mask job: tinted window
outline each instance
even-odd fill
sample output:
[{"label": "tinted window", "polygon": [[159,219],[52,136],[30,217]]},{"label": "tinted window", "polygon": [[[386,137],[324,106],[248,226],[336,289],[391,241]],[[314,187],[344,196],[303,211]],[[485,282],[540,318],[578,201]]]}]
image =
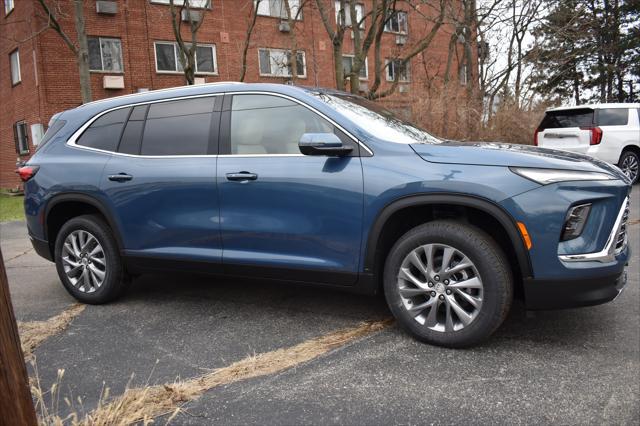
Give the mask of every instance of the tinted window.
[{"label": "tinted window", "polygon": [[602,109],[598,110],[598,117],[597,119],[598,125],[604,126],[627,125],[628,123],[628,108],[609,108],[607,109]]},{"label": "tinted window", "polygon": [[576,110],[553,111],[547,112],[539,128],[542,130],[549,128],[589,127],[593,125],[593,110],[589,109],[574,109]]},{"label": "tinted window", "polygon": [[142,144],[140,154],[145,155],[205,155],[208,151],[209,138],[214,101],[214,97],[203,98],[152,104],[149,109],[142,139]]},{"label": "tinted window", "polygon": [[140,150],[140,145],[142,134],[144,127],[144,121],[148,107],[147,105],[135,107],[132,112],[126,125],[118,148],[118,152],[129,154],[139,155]]},{"label": "tinted window", "polygon": [[233,99],[231,118],[231,154],[300,154],[298,143],[303,133],[334,133],[333,125],[304,106],[280,97],[265,95],[236,95]]},{"label": "tinted window", "polygon": [[76,143],[80,145],[108,151],[115,151],[117,147],[124,124],[129,114],[130,108],[122,108],[105,114],[100,117],[89,126],[80,137]]}]

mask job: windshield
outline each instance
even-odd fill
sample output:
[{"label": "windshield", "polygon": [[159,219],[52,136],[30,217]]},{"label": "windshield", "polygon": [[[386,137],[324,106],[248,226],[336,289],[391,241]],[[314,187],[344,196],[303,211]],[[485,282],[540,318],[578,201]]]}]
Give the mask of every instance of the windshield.
[{"label": "windshield", "polygon": [[415,143],[442,143],[443,141],[412,124],[398,117],[391,111],[376,103],[357,96],[346,94],[329,94],[316,92],[312,94],[349,119],[369,133],[387,141],[406,144]]}]

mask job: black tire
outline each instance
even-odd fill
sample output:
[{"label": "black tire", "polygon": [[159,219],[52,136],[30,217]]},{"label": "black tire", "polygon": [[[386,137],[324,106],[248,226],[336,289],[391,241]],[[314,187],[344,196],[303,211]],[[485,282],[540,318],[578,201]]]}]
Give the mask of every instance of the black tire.
[{"label": "black tire", "polygon": [[633,161],[636,166],[636,173],[634,178],[633,178],[631,183],[634,184],[638,182],[640,174],[637,167],[640,165],[640,156],[637,152],[630,150],[625,150],[621,155],[618,165],[620,168],[624,170],[624,166],[626,161]]},{"label": "black tire", "polygon": [[[123,294],[130,281],[122,264],[117,244],[113,236],[111,228],[98,215],[82,215],[69,220],[62,227],[57,236],[55,244],[55,261],[58,274],[62,283],[68,292],[80,302],[88,304],[103,304],[114,300]],[[92,292],[83,292],[73,285],[64,268],[63,261],[63,246],[66,239],[71,233],[79,230],[87,231],[99,242],[104,252],[105,274],[101,285]]]},{"label": "black tire", "polygon": [[[384,291],[387,302],[399,325],[420,341],[434,345],[455,348],[461,348],[475,345],[486,339],[499,327],[506,317],[511,307],[513,296],[513,287],[512,274],[507,258],[501,249],[491,237],[480,229],[465,223],[448,220],[439,220],[415,227],[400,238],[392,248],[385,262],[384,275]],[[483,300],[482,305],[474,320],[464,328],[454,331],[441,331],[433,330],[415,320],[403,303],[398,284],[398,274],[403,261],[413,250],[427,244],[443,244],[454,248],[465,254],[473,263],[482,281],[483,289]]]}]

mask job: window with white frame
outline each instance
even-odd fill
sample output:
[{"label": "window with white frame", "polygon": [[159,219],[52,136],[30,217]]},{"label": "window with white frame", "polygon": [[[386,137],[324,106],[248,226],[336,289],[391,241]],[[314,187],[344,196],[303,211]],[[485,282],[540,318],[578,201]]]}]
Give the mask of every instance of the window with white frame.
[{"label": "window with white frame", "polygon": [[4,7],[5,15],[8,15],[14,8],[14,0],[4,0]]},{"label": "window with white frame", "polygon": [[[285,77],[289,77],[292,75],[291,56],[291,50],[264,48],[259,50],[259,72],[261,76]],[[306,68],[305,53],[302,51],[297,51],[296,60],[297,76],[301,78],[306,78]]]},{"label": "window with white frame", "polygon": [[[188,4],[190,8],[210,8],[211,0],[189,0]],[[151,3],[161,4],[166,5],[170,5],[170,0],[150,0]],[[185,6],[186,0],[174,0],[174,6]]]},{"label": "window with white frame", "polygon": [[394,81],[397,76],[399,82],[407,82],[410,80],[409,63],[403,64],[403,61],[399,59],[386,59],[386,77],[387,81]]},{"label": "window with white frame", "polygon": [[10,60],[11,80],[13,86],[21,82],[21,74],[20,67],[19,50],[17,49],[10,53]]},{"label": "window with white frame", "polygon": [[19,155],[25,155],[29,153],[29,149],[27,129],[27,123],[24,121],[19,121],[14,124],[14,139],[15,143],[16,151]]},{"label": "window with white frame", "polygon": [[[257,14],[261,16],[267,16],[276,17],[284,19],[288,19],[286,8],[285,0],[254,0],[254,6],[257,7]],[[292,17],[298,20],[302,20],[302,12],[300,9],[300,0],[289,0],[289,6]]]},{"label": "window with white frame", "polygon": [[[155,42],[156,70],[159,73],[170,73],[183,72],[183,68],[180,59],[181,52],[176,42]],[[195,74],[217,74],[217,62],[215,45],[197,45],[195,53]]]},{"label": "window with white frame", "polygon": [[[356,3],[355,7],[357,22],[360,23],[359,29],[364,29],[364,19],[363,21],[364,13],[364,4]],[[349,28],[352,24],[351,19],[351,11],[349,1],[345,1],[345,12],[344,10],[345,18],[345,26]],[[335,0],[335,8],[336,22],[340,24],[340,19],[341,3],[339,0]]]},{"label": "window with white frame", "polygon": [[385,31],[390,32],[402,34],[408,34],[408,17],[407,12],[401,11],[390,11],[391,15],[388,19],[385,24]]},{"label": "window with white frame", "polygon": [[[343,65],[343,74],[345,78],[352,72],[353,64],[355,59],[354,55],[343,55],[342,61]],[[364,63],[359,71],[359,80],[368,80],[368,63],[366,57]]]},{"label": "window with white frame", "polygon": [[119,72],[123,72],[122,48],[120,39],[115,38],[95,37],[88,37],[89,63],[89,67],[91,71]]}]

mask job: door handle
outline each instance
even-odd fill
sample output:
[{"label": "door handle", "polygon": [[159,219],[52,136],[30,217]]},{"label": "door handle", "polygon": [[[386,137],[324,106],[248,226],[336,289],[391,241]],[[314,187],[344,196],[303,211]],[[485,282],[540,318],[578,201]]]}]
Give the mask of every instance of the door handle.
[{"label": "door handle", "polygon": [[110,175],[109,174],[108,178],[110,181],[123,182],[132,180],[133,176],[130,175],[125,173],[118,173],[120,174]]},{"label": "door handle", "polygon": [[259,176],[257,174],[244,171],[240,172],[234,173],[227,173],[226,176],[227,180],[232,181],[238,181],[243,182],[256,180]]}]

